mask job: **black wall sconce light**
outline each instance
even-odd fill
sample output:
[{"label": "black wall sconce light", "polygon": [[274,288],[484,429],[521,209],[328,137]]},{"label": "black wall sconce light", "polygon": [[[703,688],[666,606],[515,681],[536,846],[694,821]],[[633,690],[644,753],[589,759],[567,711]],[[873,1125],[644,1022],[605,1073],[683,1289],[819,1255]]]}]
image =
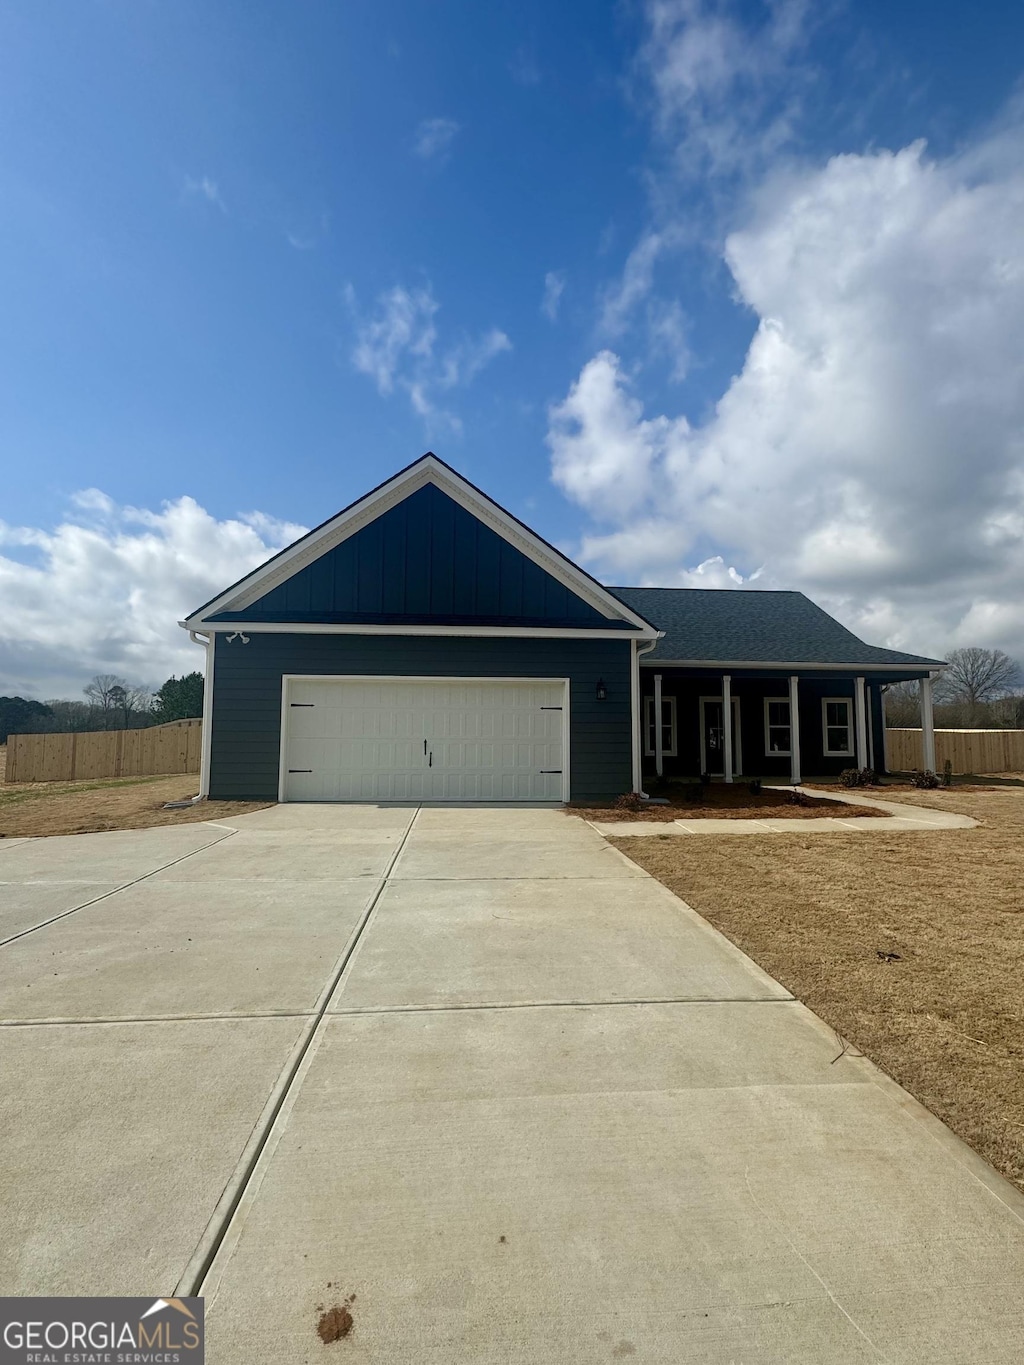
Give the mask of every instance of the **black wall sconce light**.
[{"label": "black wall sconce light", "polygon": [[605,682],[603,678],[599,678],[596,684],[596,699],[599,701],[604,701],[607,697],[607,690]]}]

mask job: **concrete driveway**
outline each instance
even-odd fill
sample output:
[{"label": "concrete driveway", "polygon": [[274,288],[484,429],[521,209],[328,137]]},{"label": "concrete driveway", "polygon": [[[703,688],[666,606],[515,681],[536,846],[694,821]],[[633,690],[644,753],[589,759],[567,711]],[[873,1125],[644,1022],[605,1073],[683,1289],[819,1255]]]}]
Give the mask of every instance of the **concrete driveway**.
[{"label": "concrete driveway", "polygon": [[[1024,1349],[1024,1200],[899,1088],[841,1047],[821,1023],[693,912],[578,821],[550,809],[284,806],[222,823],[0,844],[0,1294],[206,1294],[210,1365],[343,1360],[423,1365],[571,1362],[1018,1362]],[[337,1305],[355,1324],[342,1341],[321,1343],[317,1320]]]}]

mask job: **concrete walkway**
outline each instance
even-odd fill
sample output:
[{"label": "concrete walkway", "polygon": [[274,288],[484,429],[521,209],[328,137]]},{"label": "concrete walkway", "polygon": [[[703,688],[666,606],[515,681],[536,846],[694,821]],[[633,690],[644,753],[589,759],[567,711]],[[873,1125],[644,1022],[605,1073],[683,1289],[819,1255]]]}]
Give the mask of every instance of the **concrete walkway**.
[{"label": "concrete walkway", "polygon": [[888,811],[890,815],[877,817],[865,816],[844,819],[840,816],[809,817],[805,818],[765,817],[746,819],[713,818],[665,821],[599,821],[590,823],[600,834],[619,837],[682,834],[765,834],[852,831],[863,833],[875,831],[890,832],[914,832],[974,828],[979,823],[970,817],[920,806],[905,801],[895,802],[838,790],[823,791],[802,786],[794,787],[769,788],[784,791],[798,791],[813,799],[834,801]]},{"label": "concrete walkway", "polygon": [[[716,931],[582,823],[550,809],[285,806],[219,824],[0,845],[0,898],[10,931],[0,953],[0,1208],[0,1294],[206,1294],[210,1361],[218,1365],[339,1360],[407,1365],[590,1365],[594,1362],[1018,1362],[1024,1337],[1024,1199],[897,1086],[841,1046],[827,1028]],[[355,1324],[345,1340],[325,1348],[315,1330],[322,1311],[347,1304]]]}]

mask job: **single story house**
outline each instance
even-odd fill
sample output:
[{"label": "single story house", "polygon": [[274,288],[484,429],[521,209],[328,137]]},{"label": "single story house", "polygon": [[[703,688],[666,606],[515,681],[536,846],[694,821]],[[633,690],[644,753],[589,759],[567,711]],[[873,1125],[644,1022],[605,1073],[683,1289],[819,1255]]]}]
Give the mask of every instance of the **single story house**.
[{"label": "single story house", "polygon": [[657,777],[765,777],[795,782],[857,766],[886,767],[882,693],[889,683],[920,679],[926,760],[934,767],[930,680],[940,661],[866,645],[799,592],[605,587],[436,457],[428,453],[212,599],[181,623],[207,651],[201,792],[213,798],[295,801],[599,801],[638,789]]}]

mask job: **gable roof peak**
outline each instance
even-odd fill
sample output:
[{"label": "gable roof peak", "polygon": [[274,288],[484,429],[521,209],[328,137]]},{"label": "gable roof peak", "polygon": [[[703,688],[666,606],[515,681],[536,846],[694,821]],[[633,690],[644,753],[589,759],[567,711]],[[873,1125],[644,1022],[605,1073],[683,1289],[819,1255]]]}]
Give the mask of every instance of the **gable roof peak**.
[{"label": "gable roof peak", "polygon": [[254,602],[430,483],[520,551],[610,621],[624,623],[645,638],[657,638],[658,630],[640,613],[520,521],[433,452],[428,451],[194,611],[181,624],[190,630],[210,629],[210,618],[226,611],[241,614]]}]

